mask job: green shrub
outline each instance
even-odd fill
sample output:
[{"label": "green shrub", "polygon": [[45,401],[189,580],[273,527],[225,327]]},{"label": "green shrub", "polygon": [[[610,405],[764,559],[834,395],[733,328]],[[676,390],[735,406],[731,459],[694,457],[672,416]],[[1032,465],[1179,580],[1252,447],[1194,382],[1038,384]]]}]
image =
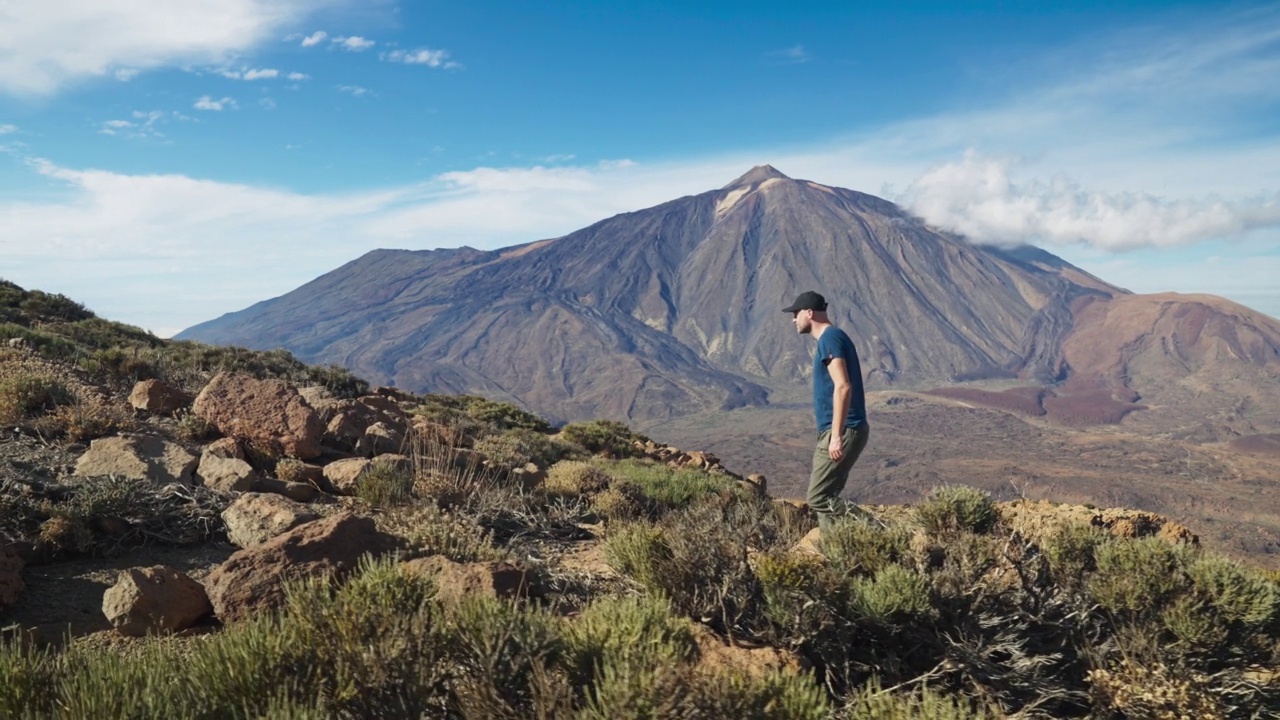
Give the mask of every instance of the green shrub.
[{"label": "green shrub", "polygon": [[544,432],[551,430],[550,424],[540,417],[525,411],[510,403],[495,401],[471,396],[466,398],[465,412],[475,419],[488,424],[501,431],[518,428]]},{"label": "green shrub", "polygon": [[825,689],[810,677],[789,672],[774,670],[762,676],[736,671],[707,674],[696,678],[691,705],[698,710],[690,716],[714,718],[740,718],[744,720],[821,720],[831,716]]},{"label": "green shrub", "polygon": [[519,468],[528,463],[533,463],[542,468],[547,468],[574,453],[576,449],[567,443],[534,430],[526,428],[515,428],[499,434],[488,435],[475,442],[475,449],[483,454],[491,461],[502,467],[511,468]]},{"label": "green shrub", "polygon": [[1209,653],[1224,659],[1228,655],[1266,647],[1265,639],[1260,645],[1257,641],[1266,637],[1280,606],[1280,595],[1275,586],[1255,571],[1247,570],[1234,561],[1219,556],[1202,556],[1185,569],[1193,585],[1188,592],[1173,601],[1160,617],[1164,626],[1192,650]]},{"label": "green shrub", "polygon": [[819,549],[840,573],[853,573],[865,575],[873,575],[887,566],[898,562],[908,556],[911,536],[909,529],[901,525],[884,527],[874,521],[853,518],[840,521],[824,532],[819,542]]},{"label": "green shrub", "polygon": [[673,665],[690,661],[697,656],[697,646],[688,620],[675,616],[669,601],[661,596],[616,598],[607,596],[597,599],[576,618],[568,622],[564,633],[566,644],[566,665],[576,686],[586,686],[594,683],[611,665]]},{"label": "green shrub", "polygon": [[1097,546],[1095,551],[1097,570],[1089,579],[1088,590],[1101,606],[1114,614],[1136,617],[1158,613],[1163,605],[1187,587],[1188,581],[1184,569],[1188,559],[1186,551],[1155,537],[1132,539],[1111,539]]},{"label": "green shrub", "polygon": [[933,490],[916,508],[917,516],[922,526],[929,532],[936,535],[965,531],[981,534],[989,532],[1000,516],[994,502],[988,494],[978,489],[966,486],[946,486]]},{"label": "green shrub", "polygon": [[74,397],[63,382],[49,376],[27,373],[21,373],[0,379],[0,424],[21,424],[31,419],[37,414],[74,402]]},{"label": "green shrub", "polygon": [[1100,529],[1084,523],[1066,523],[1055,532],[1046,535],[1041,542],[1041,548],[1048,562],[1054,581],[1066,588],[1078,588],[1083,586],[1087,575],[1096,569],[1096,552],[1098,547],[1107,541],[1109,536]]},{"label": "green shrub", "polygon": [[388,507],[406,504],[412,499],[415,482],[414,472],[397,462],[375,458],[366,470],[361,474],[356,483],[355,494],[366,502],[375,507]]},{"label": "green shrub", "polygon": [[664,589],[674,562],[672,551],[665,540],[665,533],[657,527],[638,523],[609,533],[604,545],[606,562],[620,573],[631,577],[646,587],[660,591]]},{"label": "green shrub", "polygon": [[618,459],[641,456],[643,452],[634,446],[635,442],[648,442],[648,438],[633,431],[622,423],[605,420],[592,420],[594,421],[569,423],[562,430],[563,440],[582,446],[589,452],[599,454],[609,458]]},{"label": "green shrub", "polygon": [[650,514],[651,504],[641,489],[633,483],[624,481],[614,481],[604,490],[590,497],[590,508],[593,513],[610,522],[629,521],[639,519]]},{"label": "green shrub", "polygon": [[[0,638],[0,717],[11,718],[48,716],[52,714],[52,699],[48,690],[57,677],[57,658],[48,652],[37,648],[27,648],[20,637]],[[0,283],[0,292],[4,288]]]},{"label": "green shrub", "polygon": [[853,693],[847,705],[836,716],[850,720],[995,720],[1006,716],[997,708],[987,708],[971,699],[942,693],[926,686],[915,691],[891,692],[882,689],[879,681],[872,679],[865,686]]},{"label": "green shrub", "polygon": [[850,585],[850,606],[856,616],[880,623],[899,622],[930,615],[933,609],[930,597],[930,582],[925,576],[899,565],[886,565],[869,578],[855,578]]},{"label": "green shrub", "polygon": [[654,461],[633,459],[614,461],[596,459],[593,463],[610,477],[633,486],[652,504],[663,511],[682,509],[725,490],[729,487],[729,482],[724,476],[716,476],[701,470],[687,469],[674,469]]},{"label": "green shrub", "polygon": [[68,322],[87,319],[95,316],[82,305],[61,294],[50,294],[37,290],[27,292],[25,299],[21,303],[21,308],[25,314],[35,322]]},{"label": "green shrub", "polygon": [[473,718],[504,717],[530,717],[546,690],[551,668],[559,662],[564,652],[564,644],[553,617],[544,610],[519,607],[493,598],[469,597],[450,607],[445,619],[448,659],[461,675],[450,698],[451,712],[457,716]]},{"label": "green shrub", "polygon": [[408,545],[407,555],[411,557],[435,555],[441,555],[455,562],[479,562],[510,559],[508,553],[493,544],[491,533],[478,525],[456,515],[443,512],[433,506],[396,510],[384,517],[382,524],[386,530],[404,539]]}]

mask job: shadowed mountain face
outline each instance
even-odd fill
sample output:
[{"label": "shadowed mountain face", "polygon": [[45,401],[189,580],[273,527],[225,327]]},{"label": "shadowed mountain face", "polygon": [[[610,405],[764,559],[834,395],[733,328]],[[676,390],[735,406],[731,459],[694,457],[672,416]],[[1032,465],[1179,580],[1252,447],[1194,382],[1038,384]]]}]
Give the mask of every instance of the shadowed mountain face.
[{"label": "shadowed mountain face", "polygon": [[958,380],[1006,376],[1055,383],[1071,371],[1061,348],[1074,328],[1076,310],[1129,295],[1035,247],[1004,251],[977,246],[931,228],[887,201],[857,192],[790,178],[761,165],[723,188],[608,219],[560,238],[499,250],[374,251],[285,295],[189,329],[180,338],[260,348],[284,347],[305,361],[342,364],[374,382],[391,383],[416,391],[473,392],[515,400],[557,420],[604,417],[651,421],[695,411],[766,403],[770,386],[806,379],[813,343],[797,336],[781,308],[801,290],[816,289],[827,296],[833,321],[855,338],[869,387],[936,385]]}]

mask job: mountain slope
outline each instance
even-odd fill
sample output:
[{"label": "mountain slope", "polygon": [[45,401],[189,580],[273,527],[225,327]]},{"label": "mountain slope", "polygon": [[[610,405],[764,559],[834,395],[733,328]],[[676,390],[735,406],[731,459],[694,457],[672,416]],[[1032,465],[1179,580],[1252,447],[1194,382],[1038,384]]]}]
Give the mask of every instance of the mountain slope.
[{"label": "mountain slope", "polygon": [[598,416],[652,420],[704,409],[766,402],[769,386],[805,378],[810,350],[778,310],[800,290],[817,289],[828,296],[833,320],[854,336],[871,386],[944,383],[955,379],[1022,376],[1042,380],[1059,380],[1061,340],[1073,329],[1072,303],[1120,297],[1126,293],[1036,248],[1004,251],[977,246],[931,228],[887,201],[861,193],[788,178],[769,166],[758,167],[723,188],[607,219],[563,237],[500,250],[375,251],[283,296],[191,328],[178,337],[259,348],[283,346],[307,361],[340,363],[371,379],[417,390],[480,392],[516,400],[558,419]]}]

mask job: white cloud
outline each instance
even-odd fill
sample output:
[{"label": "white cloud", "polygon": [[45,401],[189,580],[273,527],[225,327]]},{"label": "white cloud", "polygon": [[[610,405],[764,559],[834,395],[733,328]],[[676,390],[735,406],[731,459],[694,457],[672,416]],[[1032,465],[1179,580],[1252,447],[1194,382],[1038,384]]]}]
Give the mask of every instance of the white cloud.
[{"label": "white cloud", "polygon": [[8,2],[0,16],[0,93],[35,96],[52,94],[68,83],[123,71],[123,80],[140,70],[170,65],[218,62],[231,55],[247,51],[278,34],[279,29],[295,23],[323,6],[350,0],[186,0],[113,0],[109,2],[88,2],[81,0],[47,0],[40,2]]},{"label": "white cloud", "polygon": [[11,124],[0,124],[0,135],[12,134],[18,131],[18,126]]},{"label": "white cloud", "polygon": [[1089,190],[1065,176],[1016,182],[1009,175],[1015,161],[983,158],[970,151],[962,160],[933,168],[909,186],[899,200],[928,221],[986,243],[1013,245],[1022,243],[1053,244],[1087,243],[1108,250],[1185,245],[1204,240],[1237,237],[1256,229],[1280,226],[1280,194],[1230,201],[1212,197],[1167,199],[1144,192],[1107,193]]},{"label": "white cloud", "polygon": [[411,51],[400,49],[381,54],[380,59],[392,62],[423,65],[434,68],[452,69],[461,68],[460,64],[449,59],[449,52],[445,50],[436,50],[424,48]]},{"label": "white cloud", "polygon": [[195,109],[207,111],[222,111],[225,109],[236,109],[238,106],[236,101],[232,98],[228,97],[224,97],[219,100],[214,100],[210,95],[206,95],[199,98],[193,105]]},{"label": "white cloud", "polygon": [[134,68],[119,68],[112,73],[116,79],[122,82],[128,82],[137,76],[140,71]]},{"label": "white cloud", "polygon": [[167,112],[159,110],[143,111],[135,110],[130,113],[131,120],[113,119],[103,122],[99,132],[100,134],[138,139],[143,138],[164,138],[163,134],[157,127],[174,120],[187,121],[192,119],[176,111]]},{"label": "white cloud", "polygon": [[264,97],[259,99],[259,105],[265,109],[270,110],[275,109],[277,105],[276,101],[270,97]]},{"label": "white cloud", "polygon": [[353,52],[360,52],[368,49],[374,46],[377,42],[358,36],[350,36],[346,37],[334,37],[330,42],[345,50]]},{"label": "white cloud", "polygon": [[126,120],[114,119],[105,121],[99,131],[100,134],[111,135],[115,135],[123,130],[135,127],[135,123]]},{"label": "white cloud", "polygon": [[301,47],[310,47],[318,44],[324,41],[328,36],[325,31],[316,31],[301,40]]},{"label": "white cloud", "polygon": [[287,79],[293,81],[300,81],[307,80],[311,77],[308,75],[300,72],[291,72],[287,75]]},{"label": "white cloud", "polygon": [[216,71],[220,76],[232,79],[250,81],[264,79],[270,79],[278,77],[280,73],[277,69],[267,68],[256,69],[250,68],[244,68],[240,70],[229,70],[225,69]]},{"label": "white cloud", "polygon": [[368,94],[372,94],[372,91],[365,87],[353,85],[344,85],[336,87],[339,91],[348,93],[356,97],[360,97]]}]

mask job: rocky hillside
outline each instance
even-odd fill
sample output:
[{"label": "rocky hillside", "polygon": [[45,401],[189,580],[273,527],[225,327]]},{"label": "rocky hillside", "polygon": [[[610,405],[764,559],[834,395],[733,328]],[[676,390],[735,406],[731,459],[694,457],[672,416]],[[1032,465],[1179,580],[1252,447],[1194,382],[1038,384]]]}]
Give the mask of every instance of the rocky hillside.
[{"label": "rocky hillside", "polygon": [[[916,506],[867,506],[823,536],[804,506],[770,496],[766,477],[736,474],[709,454],[665,446],[608,420],[559,427],[514,406],[472,396],[418,395],[244,351],[231,356],[188,343],[113,346],[89,352],[77,337],[147,340],[92,317],[31,323],[37,308],[76,309],[67,299],[17,293],[22,342],[0,349],[0,404],[6,433],[0,460],[0,717],[493,717],[826,719],[837,718],[1163,717],[1254,718],[1280,713],[1280,585],[1275,576],[1207,552],[1192,531],[1149,513],[1018,501],[1003,504],[970,487],[939,488]],[[175,362],[197,356],[223,369]],[[125,369],[156,376],[125,383]]]},{"label": "rocky hillside", "polygon": [[808,372],[807,350],[778,310],[800,289],[818,288],[828,296],[835,321],[853,331],[871,387],[1020,375],[1039,380],[1058,379],[1061,340],[1072,327],[1072,303],[1081,298],[1109,299],[1125,292],[1033,247],[1009,252],[977,246],[929,227],[891,203],[869,195],[787,177],[769,166],[760,166],[720,189],[608,219],[561,238],[500,250],[375,251],[281,297],[191,328],[178,337],[257,348],[284,347],[307,361],[337,363],[367,377],[411,390],[474,392],[514,400],[556,419],[595,417],[653,419],[696,410],[766,402],[770,383],[793,382]]}]

